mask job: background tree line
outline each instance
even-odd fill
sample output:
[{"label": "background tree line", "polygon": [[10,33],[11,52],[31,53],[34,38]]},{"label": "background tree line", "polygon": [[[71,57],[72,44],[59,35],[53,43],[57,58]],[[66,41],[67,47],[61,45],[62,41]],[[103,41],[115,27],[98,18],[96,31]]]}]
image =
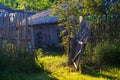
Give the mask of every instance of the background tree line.
[{"label": "background tree line", "polygon": [[[103,44],[102,41],[106,41],[110,43],[112,42],[110,41],[114,42],[114,40],[119,40],[119,36],[120,28],[119,29],[120,25],[116,22],[119,22],[120,15],[120,11],[119,6],[120,8],[120,4],[119,0],[56,0],[57,4],[55,7],[54,14],[60,15],[59,16],[59,20],[60,26],[64,26],[64,30],[61,32],[60,36],[61,36],[63,41],[62,44],[64,47],[66,51],[66,52],[70,58],[72,57],[71,53],[73,54],[72,50],[74,50],[73,43],[74,45],[74,38],[80,37],[76,35],[78,34],[78,32],[80,29],[79,16],[84,16],[86,22],[87,21],[92,23],[91,29],[91,33],[92,32],[94,39],[93,37],[92,43],[93,42],[96,44],[93,46],[91,46],[93,50],[93,48],[100,43]],[[120,47],[117,47],[116,51],[120,52],[118,50]],[[95,36],[96,34],[98,38],[94,38],[94,34]],[[109,54],[113,54],[111,49],[111,53],[110,51]],[[89,45],[89,50],[91,50],[90,46]],[[100,42],[96,42],[99,39],[99,40]],[[110,60],[109,57],[106,59]],[[105,54],[107,55],[106,51]],[[99,38],[102,37],[101,38],[100,40]],[[91,56],[88,57],[91,58]],[[112,23],[114,24],[109,24]],[[99,50],[101,47],[100,45],[100,47]],[[95,52],[98,53],[100,52]],[[106,38],[107,36],[107,40]],[[89,53],[88,51],[87,53]],[[94,53],[93,51],[92,53]],[[100,53],[99,55],[101,55]],[[88,59],[87,57],[86,59]],[[96,32],[97,31],[99,32]],[[68,61],[69,63],[69,60]]]},{"label": "background tree line", "polygon": [[24,8],[24,4],[28,5],[27,6],[28,11],[34,11],[34,12],[47,9],[51,7],[53,4],[54,6],[54,0],[0,0],[0,3],[4,4],[4,5],[9,7],[13,9],[23,10]]}]

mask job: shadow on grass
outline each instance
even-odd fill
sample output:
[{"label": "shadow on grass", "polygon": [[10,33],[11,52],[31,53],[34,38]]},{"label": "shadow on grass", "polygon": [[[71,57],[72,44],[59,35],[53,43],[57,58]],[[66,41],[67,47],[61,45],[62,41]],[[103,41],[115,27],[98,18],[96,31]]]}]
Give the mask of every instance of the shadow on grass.
[{"label": "shadow on grass", "polygon": [[59,80],[53,76],[51,76],[51,72],[50,72],[46,70],[43,71],[39,73],[26,73],[22,72],[24,73],[20,72],[22,73],[12,72],[0,72],[0,80]]},{"label": "shadow on grass", "polygon": [[56,77],[52,76],[50,71],[45,70],[44,72],[40,73],[39,77],[38,77],[35,79],[33,80],[58,80]]},{"label": "shadow on grass", "polygon": [[115,77],[103,74],[97,72],[91,71],[84,71],[83,74],[88,75],[95,77],[101,77],[106,78],[110,80],[112,79],[113,80],[117,78]]},{"label": "shadow on grass", "polygon": [[43,52],[45,53],[42,55],[47,56],[62,56],[64,53],[64,51],[57,51],[51,50],[47,50]]},{"label": "shadow on grass", "polygon": [[[93,69],[95,70],[89,70],[86,69],[82,70],[82,73],[86,75],[89,75],[95,77],[100,77],[107,78],[109,80],[114,80],[118,78],[111,75],[107,74],[109,75],[101,73],[100,74],[100,69],[98,70]],[[101,71],[109,72],[110,74],[114,73],[108,69],[110,68],[105,67],[101,69],[103,70]]]}]

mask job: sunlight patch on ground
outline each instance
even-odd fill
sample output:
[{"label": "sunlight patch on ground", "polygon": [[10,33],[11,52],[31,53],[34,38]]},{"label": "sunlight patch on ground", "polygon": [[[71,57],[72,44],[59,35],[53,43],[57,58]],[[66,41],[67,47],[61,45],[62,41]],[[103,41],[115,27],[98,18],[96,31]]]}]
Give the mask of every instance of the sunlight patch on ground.
[{"label": "sunlight patch on ground", "polygon": [[67,58],[64,54],[64,56],[45,56],[41,58],[39,58],[39,60],[42,64],[43,63],[45,70],[47,70],[51,72],[52,73],[48,76],[54,77],[53,76],[59,80],[107,80],[107,78],[103,78],[102,76],[96,77],[85,74],[81,74],[80,70],[79,72],[74,72],[76,71],[72,68],[67,66],[66,64],[67,62],[66,63],[67,59]]}]

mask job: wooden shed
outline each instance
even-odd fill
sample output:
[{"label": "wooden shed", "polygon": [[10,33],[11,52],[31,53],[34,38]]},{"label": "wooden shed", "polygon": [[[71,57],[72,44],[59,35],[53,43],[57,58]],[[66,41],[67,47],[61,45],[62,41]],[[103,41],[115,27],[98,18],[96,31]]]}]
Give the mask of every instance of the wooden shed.
[{"label": "wooden shed", "polygon": [[[63,28],[64,27],[58,27],[57,20],[58,20],[57,16],[52,16],[50,15],[52,11],[53,10],[47,10],[45,11],[39,12],[32,16],[28,18],[28,24],[30,28],[31,26],[31,36],[32,34],[31,41],[32,43],[35,48],[48,48],[52,46],[55,47],[59,46],[60,42],[59,34],[60,32]],[[23,25],[25,21],[23,19]]]}]

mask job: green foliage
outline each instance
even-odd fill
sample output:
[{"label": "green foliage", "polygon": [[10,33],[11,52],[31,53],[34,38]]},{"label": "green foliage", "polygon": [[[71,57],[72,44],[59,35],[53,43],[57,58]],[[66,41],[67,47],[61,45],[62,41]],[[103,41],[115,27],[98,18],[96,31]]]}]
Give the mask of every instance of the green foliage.
[{"label": "green foliage", "polygon": [[[110,1],[109,3],[104,0],[84,0],[83,4],[82,5],[82,13],[84,16],[88,16],[89,14],[90,19],[87,21],[92,21],[90,22],[94,24],[92,25],[101,24],[102,21],[102,24],[107,24],[104,22],[105,20],[109,22],[110,22],[110,18],[109,20],[106,19],[110,17],[108,16],[114,16],[113,19],[114,17],[119,15],[120,16],[119,12],[120,14],[120,9],[117,8],[120,7],[120,3],[118,2],[113,3],[113,2]],[[109,25],[105,26],[107,27]],[[111,20],[113,20],[112,18]]]},{"label": "green foliage", "polygon": [[89,15],[87,14],[92,15],[97,14],[101,14],[105,13],[105,7],[104,0],[84,0],[83,5],[82,3],[83,10],[83,14],[85,15]]},{"label": "green foliage", "polygon": [[66,52],[69,53],[67,52],[68,46],[66,46],[70,43],[68,42],[72,43],[72,41],[70,40],[68,40],[68,35],[70,39],[71,37],[72,39],[75,35],[76,34],[77,34],[79,30],[79,24],[80,26],[79,21],[79,16],[81,12],[80,12],[79,8],[80,4],[78,3],[81,3],[77,0],[71,0],[67,1],[63,0],[56,0],[57,5],[55,6],[54,7],[53,14],[55,14],[59,16],[58,20],[59,26],[64,26],[64,30],[62,32],[61,30],[60,37],[62,37],[62,43],[61,43],[64,47]]},{"label": "green foliage", "polygon": [[43,56],[43,52],[41,48],[39,48],[39,49],[35,51],[35,54],[36,58],[41,57]]},{"label": "green foliage", "polygon": [[[66,55],[58,55],[60,56],[56,55],[60,53],[56,52],[49,52],[47,53],[43,53],[44,55],[43,57],[39,57],[38,60],[38,62],[43,64],[45,70],[39,73],[28,73],[20,72],[22,73],[14,72],[3,72],[1,73],[0,71],[0,80],[65,80],[63,79],[68,80],[80,80],[78,79],[85,80],[115,80],[115,79],[119,80],[120,78],[120,68],[107,66],[104,66],[100,71],[96,72],[86,70],[86,72],[82,73],[74,71],[73,67],[68,67],[66,63],[67,57]],[[53,53],[53,57],[52,55]],[[94,66],[93,64],[92,66]]]},{"label": "green foliage", "polygon": [[94,50],[95,50],[95,55],[99,56],[98,57],[97,59],[101,61],[101,63],[107,64],[110,65],[120,65],[120,61],[119,63],[120,59],[120,46],[119,41],[115,41],[111,42],[104,42],[100,44],[97,45]]},{"label": "green foliage", "polygon": [[98,72],[103,66],[103,65],[118,66],[120,65],[120,47],[119,40],[116,40],[112,41],[107,41],[99,43],[94,47],[89,43],[87,43],[85,53],[82,58],[81,62],[80,63],[80,69],[81,69],[83,73],[87,71],[91,71],[96,72],[96,71]]},{"label": "green foliage", "polygon": [[[84,0],[83,5],[82,3],[83,10],[83,14],[86,15],[92,15],[96,14],[97,15],[109,14],[113,15],[112,14],[118,14],[119,16],[119,9],[116,8],[120,6],[120,3],[118,2],[113,3],[111,2],[107,3],[111,6],[106,5],[107,1],[106,3],[105,0]],[[117,12],[118,13],[116,13],[116,12]]]},{"label": "green foliage", "polygon": [[5,53],[15,56],[15,52],[16,50],[15,45],[14,45],[10,43],[6,44],[5,44],[3,49]]},{"label": "green foliage", "polygon": [[21,0],[0,0],[0,3],[4,4],[4,5],[14,9],[24,9],[24,5],[25,1]]},{"label": "green foliage", "polygon": [[39,64],[38,66],[36,58],[38,55],[37,53],[31,54],[30,53],[25,51],[22,49],[18,52],[18,50],[16,53],[15,46],[11,44],[6,44],[6,46],[5,47],[0,50],[2,50],[0,54],[0,73],[2,71],[3,72],[7,71],[8,72],[12,72],[10,71],[15,72],[29,72],[27,73],[36,72],[40,72],[43,68],[42,64]]},{"label": "green foliage", "polygon": [[35,11],[46,10],[44,9],[52,8],[50,7],[54,4],[53,1],[47,0],[26,0],[27,7],[29,11]]},{"label": "green foliage", "polygon": [[0,0],[0,3],[2,3],[7,6],[14,9],[18,9],[23,10],[24,8],[24,4],[28,5],[27,6],[27,10],[30,11],[35,11],[33,12],[43,10],[50,8],[51,8],[52,5],[54,5],[54,1],[52,0]]},{"label": "green foliage", "polygon": [[83,73],[87,71],[100,71],[98,70],[102,67],[100,67],[101,65],[99,59],[98,61],[98,56],[94,55],[92,50],[91,49],[91,45],[92,44],[88,43],[86,45],[84,54],[80,62],[80,69]]}]

